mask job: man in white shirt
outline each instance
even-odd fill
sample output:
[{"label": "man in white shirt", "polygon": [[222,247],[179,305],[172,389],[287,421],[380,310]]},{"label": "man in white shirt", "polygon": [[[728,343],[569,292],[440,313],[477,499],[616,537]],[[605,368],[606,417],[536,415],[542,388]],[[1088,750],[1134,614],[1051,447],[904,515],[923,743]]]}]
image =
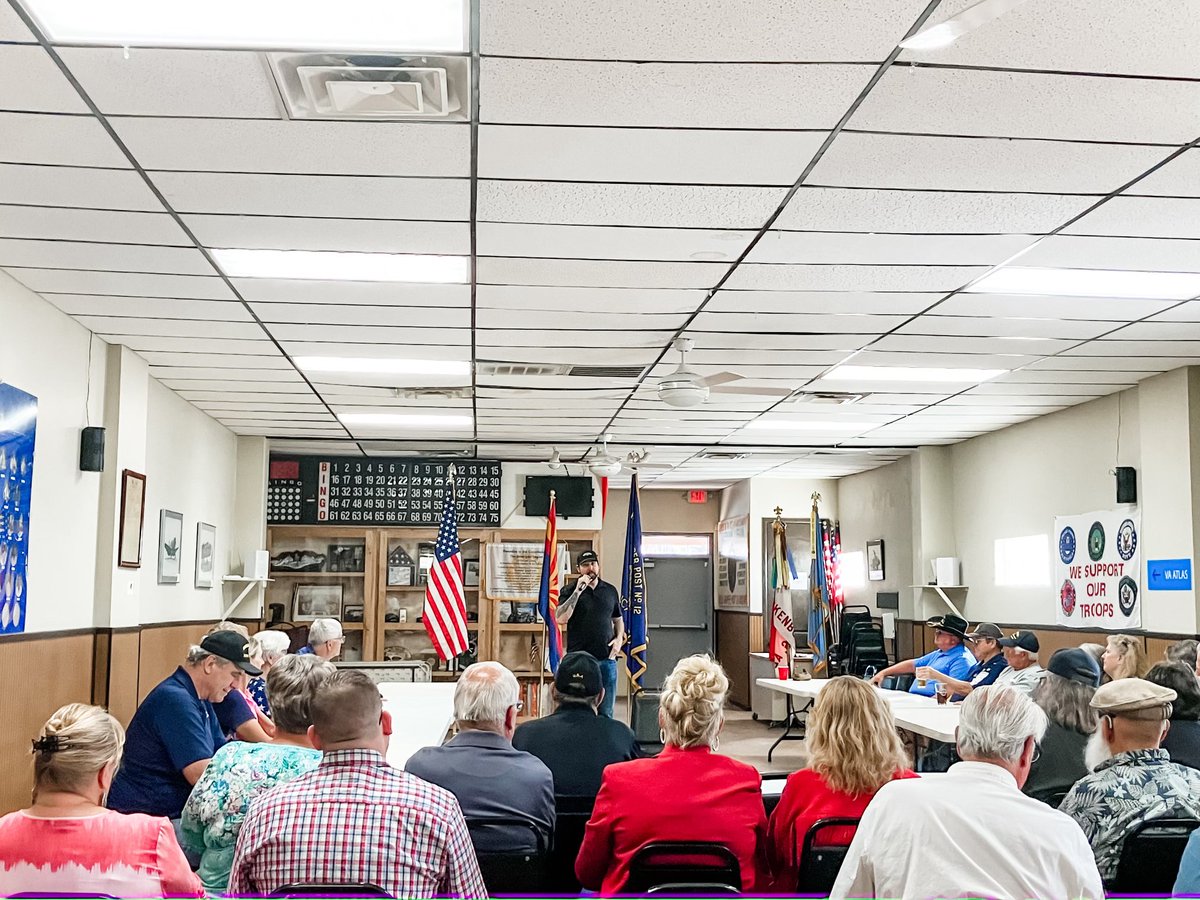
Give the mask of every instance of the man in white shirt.
[{"label": "man in white shirt", "polygon": [[832,898],[886,897],[913,900],[936,897],[1059,898],[1103,899],[1104,891],[1091,849],[1081,829],[1070,817],[1020,792],[1048,723],[1044,712],[1013,687],[990,686],[974,690],[962,705],[957,734],[958,751],[963,760],[942,775],[894,781],[882,787],[866,809],[832,891]]},{"label": "man in white shirt", "polygon": [[996,679],[994,685],[999,686],[1009,685],[1020,691],[1026,696],[1030,696],[1034,688],[1045,675],[1045,671],[1039,663],[1040,644],[1035,633],[1022,629],[1005,638],[1001,638],[998,642],[1008,666]]}]

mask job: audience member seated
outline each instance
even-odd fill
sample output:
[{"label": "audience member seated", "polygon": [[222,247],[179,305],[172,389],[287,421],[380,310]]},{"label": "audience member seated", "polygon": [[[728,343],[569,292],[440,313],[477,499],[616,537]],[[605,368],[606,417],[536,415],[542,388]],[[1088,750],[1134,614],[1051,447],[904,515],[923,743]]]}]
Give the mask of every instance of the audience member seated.
[{"label": "audience member seated", "polygon": [[[865,681],[847,675],[831,679],[820,691],[807,719],[808,768],[790,774],[768,826],[768,854],[776,891],[789,894],[797,890],[798,867],[807,830],[819,819],[834,817],[859,818],[879,788],[893,779],[917,777],[906,765],[906,757],[888,702]],[[832,828],[821,833],[821,844],[846,845],[852,840],[853,828]]]},{"label": "audience member seated", "polygon": [[1200,895],[1200,829],[1196,829],[1191,833],[1183,854],[1175,883],[1172,890],[1172,896],[1195,896]]},{"label": "audience member seated", "polygon": [[331,676],[310,700],[312,744],[324,754],[317,768],[261,795],[250,806],[237,841],[229,884],[229,894],[266,894],[293,883],[366,883],[376,885],[395,897],[426,898],[437,896],[486,897],[486,891],[462,813],[452,793],[390,766],[385,758],[392,721],[375,683],[362,671],[340,671]]},{"label": "audience member seated", "polygon": [[333,664],[314,655],[285,657],[267,673],[268,687],[275,701],[277,735],[273,744],[233,741],[218,750],[191,794],[182,812],[182,831],[185,848],[201,856],[199,875],[209,895],[223,894],[227,888],[237,837],[252,800],[272,788],[317,768],[322,756],[313,747],[308,731],[312,724],[311,701],[317,690],[337,671]]},{"label": "audience member seated", "polygon": [[268,629],[255,634],[252,639],[252,651],[256,649],[262,660],[258,664],[264,674],[250,680],[247,690],[265,716],[271,717],[269,698],[266,688],[266,676],[274,665],[288,653],[290,642],[288,635],[282,631]]},{"label": "audience member seated", "polygon": [[[549,847],[555,824],[554,778],[547,766],[534,755],[515,749],[511,742],[520,708],[520,687],[513,673],[498,662],[479,662],[464,669],[454,689],[454,713],[459,734],[442,745],[420,749],[405,763],[406,772],[454,793],[467,820],[491,817],[519,817],[535,823]],[[536,849],[530,829],[512,826],[497,826],[474,830],[473,836],[479,851],[500,852]]]},{"label": "audience member seated", "polygon": [[103,808],[103,798],[119,765],[125,736],[121,725],[102,708],[71,703],[54,712],[33,744],[34,786],[32,807],[0,817],[0,897],[26,892],[41,896],[106,895],[117,897],[203,897],[203,891],[178,844],[172,825],[166,818],[138,814],[126,815]]},{"label": "audience member seated", "polygon": [[1185,639],[1169,644],[1164,653],[1164,661],[1175,661],[1184,663],[1194,673],[1198,673],[1198,649],[1200,642],[1194,639]]},{"label": "audience member seated", "polygon": [[1033,763],[1023,789],[1027,795],[1056,806],[1068,790],[1089,771],[1085,764],[1086,743],[1097,728],[1097,714],[1090,704],[1100,680],[1100,669],[1094,658],[1081,649],[1060,649],[1051,656],[1045,675],[1033,689],[1032,699],[1046,714],[1049,724],[1040,745],[1040,755]]},{"label": "audience member seated", "polygon": [[696,655],[681,659],[666,680],[660,699],[659,722],[665,747],[659,757],[612,764],[604,770],[601,785],[576,863],[576,875],[583,886],[607,896],[620,892],[627,881],[631,859],[644,845],[657,842],[694,841],[716,842],[727,846],[738,858],[743,889],[748,892],[767,889],[769,880],[766,858],[766,816],[761,794],[761,777],[753,767],[717,753],[729,683],[723,668],[708,656]]},{"label": "audience member seated", "polygon": [[928,679],[948,686],[950,692],[955,700],[961,700],[974,689],[992,684],[1008,665],[998,643],[1003,634],[997,626],[991,623],[981,623],[971,632],[966,635],[966,640],[971,643],[970,651],[976,662],[968,671],[961,681],[935,669],[927,669],[926,674]]},{"label": "audience member seated", "polygon": [[1195,769],[1200,769],[1200,696],[1200,681],[1184,661],[1158,663],[1146,675],[1147,680],[1162,687],[1174,690],[1177,696],[1172,705],[1169,729],[1161,745],[1168,753],[1173,762]]},{"label": "audience member seated", "polygon": [[1103,658],[1106,647],[1103,645],[1095,643],[1081,643],[1078,648],[1086,653],[1093,658],[1101,672],[1101,678],[1102,684],[1109,680],[1103,669]]},{"label": "audience member seated", "polygon": [[555,795],[594,798],[599,789],[602,772],[609,764],[638,758],[640,754],[634,733],[626,724],[598,714],[604,692],[599,662],[588,652],[573,652],[565,655],[559,663],[552,690],[557,709],[551,716],[527,722],[516,728],[512,743],[516,749],[533,754],[549,768],[553,776]]},{"label": "audience member seated", "polygon": [[1146,670],[1144,655],[1140,642],[1135,638],[1122,634],[1108,636],[1107,646],[1103,653],[1102,662],[1105,683],[1126,678],[1141,678]]},{"label": "audience member seated", "polygon": [[915,678],[909,689],[911,693],[932,696],[936,688],[934,673],[940,672],[957,681],[963,681],[977,661],[963,644],[969,626],[967,621],[955,615],[936,616],[926,623],[934,629],[934,644],[937,649],[917,659],[904,660],[882,670],[873,677],[872,683],[880,685],[884,678],[897,675],[914,674]]},{"label": "audience member seated", "polygon": [[191,790],[218,749],[226,742],[213,707],[235,689],[240,673],[258,674],[259,670],[250,663],[245,639],[233,632],[221,631],[207,635],[198,646],[190,648],[184,665],[153,689],[138,708],[130,722],[122,766],[114,779],[107,806],[123,813],[141,812],[171,819],[178,832],[180,814]]},{"label": "audience member seated", "polygon": [[1099,687],[1090,705],[1100,713],[1099,727],[1087,745],[1087,766],[1094,771],[1075,784],[1059,808],[1079,822],[1090,842],[1104,880],[1113,879],[1126,836],[1147,820],[1165,817],[1200,818],[1200,772],[1172,762],[1160,744],[1168,728],[1174,691],[1138,678],[1123,678]]},{"label": "audience member seated", "polygon": [[[270,740],[274,731],[274,725],[258,706],[248,691],[250,675],[244,672],[237,672],[235,687],[222,701],[214,703],[214,709],[225,737],[229,740],[239,740],[251,742],[265,742]],[[257,645],[251,638],[245,626],[228,620],[222,620],[212,627],[208,633],[229,632],[240,636],[246,643],[248,656],[252,665],[260,672],[261,657],[257,652]]]},{"label": "audience member seated", "polygon": [[297,651],[297,655],[313,654],[323,659],[331,661],[340,655],[344,640],[344,634],[341,624],[337,619],[329,618],[321,618],[313,621],[309,627],[308,636],[308,643]]},{"label": "audience member seated", "polygon": [[1103,898],[1103,887],[1091,852],[1079,826],[1063,813],[1020,793],[1047,723],[1045,714],[1025,695],[1012,687],[992,686],[975,690],[963,703],[956,737],[961,758],[945,775],[897,780],[883,786],[866,809],[832,891],[831,898],[864,897],[917,898],[938,897]]},{"label": "audience member seated", "polygon": [[1022,630],[998,641],[1008,665],[993,683],[999,686],[1011,686],[1029,696],[1045,674],[1038,660],[1040,645],[1037,635],[1030,631]]}]

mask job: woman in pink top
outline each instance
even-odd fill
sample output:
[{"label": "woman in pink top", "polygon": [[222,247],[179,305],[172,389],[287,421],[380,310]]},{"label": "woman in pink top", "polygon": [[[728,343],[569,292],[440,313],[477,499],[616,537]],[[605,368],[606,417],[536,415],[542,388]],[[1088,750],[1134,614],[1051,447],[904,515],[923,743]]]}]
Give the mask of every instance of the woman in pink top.
[{"label": "woman in pink top", "polygon": [[188,866],[169,819],[138,814],[128,815],[105,809],[103,802],[120,762],[125,732],[117,721],[100,707],[70,703],[53,714],[33,743],[35,782],[32,807],[0,818],[0,897],[29,891],[50,894],[92,893],[117,897],[204,897],[200,881]]}]

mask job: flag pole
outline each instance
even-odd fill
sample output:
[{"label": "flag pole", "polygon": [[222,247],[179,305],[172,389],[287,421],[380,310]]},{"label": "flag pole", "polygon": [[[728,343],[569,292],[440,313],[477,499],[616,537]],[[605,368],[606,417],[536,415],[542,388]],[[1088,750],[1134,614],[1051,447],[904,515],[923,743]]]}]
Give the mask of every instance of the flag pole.
[{"label": "flag pole", "polygon": [[[544,679],[549,649],[548,640],[548,623],[545,616],[541,616],[543,625],[541,646],[539,654],[538,665],[539,672],[537,705],[539,719],[542,714],[541,704],[544,688]],[[553,510],[555,506],[556,492],[550,489],[549,494],[550,509]],[[557,572],[551,572],[548,577],[553,578],[557,577]],[[557,542],[557,534],[554,538]]]}]

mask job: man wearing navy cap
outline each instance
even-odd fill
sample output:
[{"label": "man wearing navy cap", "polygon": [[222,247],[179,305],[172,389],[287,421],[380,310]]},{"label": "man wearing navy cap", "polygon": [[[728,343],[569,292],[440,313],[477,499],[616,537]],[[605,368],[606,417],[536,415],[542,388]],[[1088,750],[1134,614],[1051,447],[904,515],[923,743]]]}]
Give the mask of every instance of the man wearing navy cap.
[{"label": "man wearing navy cap", "polygon": [[1001,672],[994,683],[998,685],[1009,685],[1029,696],[1046,673],[1039,663],[1040,643],[1035,633],[1027,630],[1020,630],[998,641],[1009,667]]},{"label": "man wearing navy cap", "polygon": [[970,649],[977,662],[969,669],[964,679],[958,680],[934,669],[930,669],[927,674],[930,679],[948,686],[954,700],[961,700],[973,690],[992,684],[1007,667],[1008,663],[1001,651],[998,641],[1003,637],[1003,632],[993,623],[982,623],[964,637],[971,643]]},{"label": "man wearing navy cap", "polygon": [[910,693],[930,696],[934,694],[937,682],[930,676],[935,672],[940,672],[958,681],[964,680],[967,674],[975,663],[975,659],[963,644],[969,625],[967,621],[956,615],[946,615],[932,618],[926,624],[934,629],[935,650],[919,658],[902,661],[879,672],[871,681],[878,686],[886,676],[915,674],[916,678],[909,688]]},{"label": "man wearing navy cap", "polygon": [[565,599],[560,600],[556,615],[557,621],[567,626],[567,652],[585,652],[591,654],[600,664],[604,693],[599,713],[612,719],[616,690],[616,658],[625,640],[624,628],[619,593],[613,585],[601,580],[599,576],[600,567],[597,554],[590,549],[579,553],[577,566],[580,578],[564,592]]}]

